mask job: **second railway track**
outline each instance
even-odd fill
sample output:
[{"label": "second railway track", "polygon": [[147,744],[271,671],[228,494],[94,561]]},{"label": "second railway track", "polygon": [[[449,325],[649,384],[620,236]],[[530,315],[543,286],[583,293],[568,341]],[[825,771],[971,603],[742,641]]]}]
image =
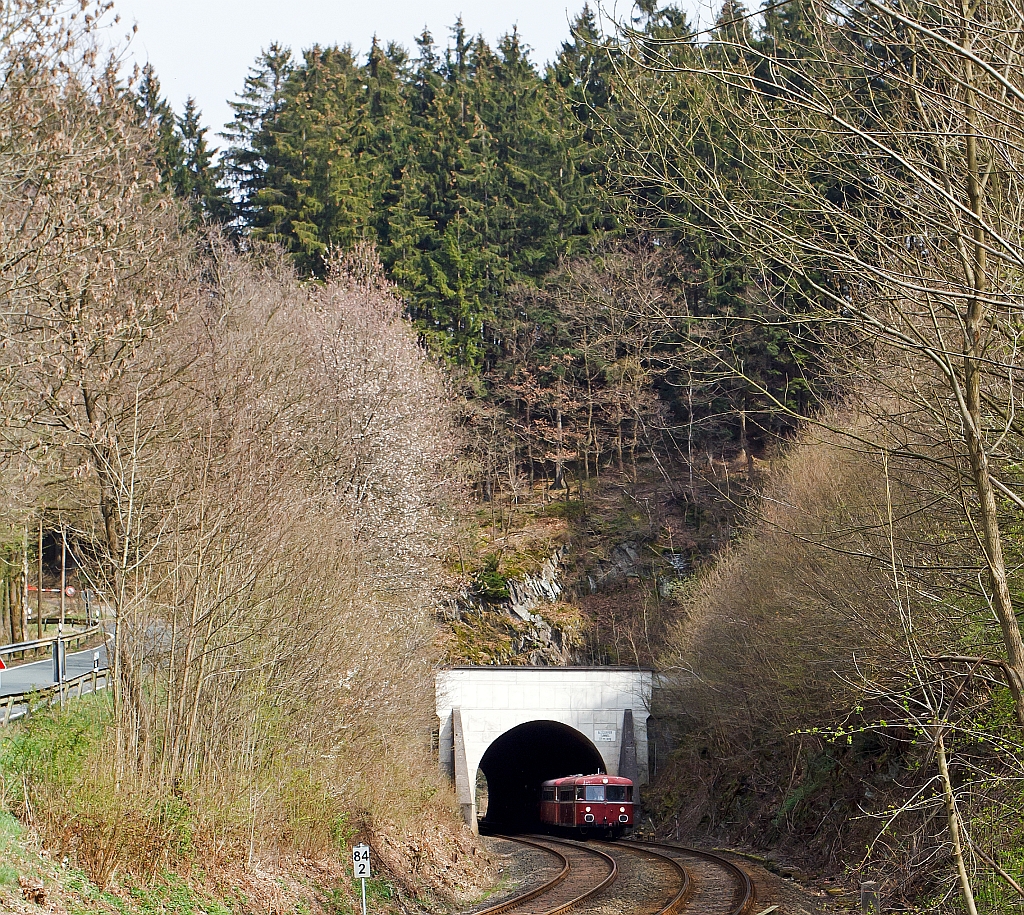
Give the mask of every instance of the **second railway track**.
[{"label": "second railway track", "polygon": [[627,843],[613,842],[600,846],[617,860],[619,878],[615,886],[586,904],[586,912],[596,915],[675,915],[686,911],[693,886],[686,868],[672,856],[657,850]]},{"label": "second railway track", "polygon": [[625,841],[599,844],[541,836],[522,837],[496,836],[543,852],[558,860],[557,872],[545,882],[498,904],[475,910],[472,915],[559,915],[570,910],[607,915],[752,915],[754,903],[753,883],[743,868],[721,855],[673,844]]},{"label": "second railway track", "polygon": [[684,911],[693,915],[750,915],[753,911],[755,900],[754,887],[751,878],[742,867],[722,855],[688,847],[664,843],[623,841],[617,844],[642,849],[655,850],[671,856],[687,869],[691,880],[690,898]]},{"label": "second railway track", "polygon": [[558,859],[560,867],[545,883],[495,905],[476,910],[472,915],[559,915],[570,910],[606,915],[748,915],[754,899],[749,879],[739,867],[719,856],[677,846],[634,842],[591,843],[540,836],[496,836],[547,853]]}]

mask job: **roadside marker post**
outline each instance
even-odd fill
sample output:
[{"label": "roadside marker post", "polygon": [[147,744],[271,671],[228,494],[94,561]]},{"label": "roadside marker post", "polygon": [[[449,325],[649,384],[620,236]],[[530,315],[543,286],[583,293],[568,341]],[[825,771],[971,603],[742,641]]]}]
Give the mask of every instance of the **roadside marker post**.
[{"label": "roadside marker post", "polygon": [[361,879],[362,915],[366,915],[367,911],[366,898],[366,880],[371,874],[371,865],[370,850],[369,846],[361,843],[353,848],[352,857],[354,873],[354,877]]},{"label": "roadside marker post", "polygon": [[4,662],[2,657],[0,657],[0,672],[1,672],[6,669],[6,665]]}]

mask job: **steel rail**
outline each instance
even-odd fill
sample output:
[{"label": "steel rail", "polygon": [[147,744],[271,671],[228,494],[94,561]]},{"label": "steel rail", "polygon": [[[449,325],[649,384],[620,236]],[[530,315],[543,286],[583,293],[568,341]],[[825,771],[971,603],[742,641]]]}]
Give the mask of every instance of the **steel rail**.
[{"label": "steel rail", "polygon": [[525,893],[490,907],[475,911],[471,915],[495,915],[512,910],[548,892],[566,879],[571,871],[571,866],[566,855],[544,843],[550,843],[574,848],[594,855],[603,859],[609,866],[609,872],[601,882],[578,896],[545,911],[543,915],[559,915],[603,891],[617,879],[617,864],[612,856],[596,849],[575,845],[545,836],[542,843],[521,837],[495,834],[494,837],[525,844],[554,854],[563,861],[563,867],[559,874],[551,880]]},{"label": "steel rail", "polygon": [[556,876],[547,882],[525,893],[501,903],[473,912],[472,915],[498,915],[535,898],[550,890],[564,881],[570,872],[570,865],[567,857],[560,852],[539,843],[515,837],[497,834],[493,837],[509,841],[518,842],[538,848],[553,854],[562,861],[562,869]]},{"label": "steel rail", "polygon": [[633,843],[626,841],[616,841],[614,844],[658,858],[672,866],[680,878],[680,889],[668,904],[659,911],[656,915],[675,915],[682,907],[690,897],[693,887],[690,875],[686,868],[674,857],[644,847],[647,843]]},{"label": "steel rail", "polygon": [[728,915],[748,915],[755,901],[755,895],[753,883],[748,873],[738,865],[723,856],[695,848],[668,843],[648,842],[635,842],[623,841],[619,843],[627,846],[664,848],[707,860],[722,867],[735,877],[741,889],[741,900],[731,911]]}]

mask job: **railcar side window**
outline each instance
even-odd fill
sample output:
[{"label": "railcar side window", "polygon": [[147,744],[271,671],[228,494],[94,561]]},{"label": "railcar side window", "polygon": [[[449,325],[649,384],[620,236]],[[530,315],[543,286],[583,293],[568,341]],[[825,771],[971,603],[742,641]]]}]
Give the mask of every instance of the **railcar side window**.
[{"label": "railcar side window", "polygon": [[588,801],[605,801],[605,785],[588,785],[586,788],[586,794],[585,799]]},{"label": "railcar side window", "polygon": [[577,786],[576,791],[576,799],[581,801],[585,799],[585,790],[584,786]]},{"label": "railcar side window", "polygon": [[608,785],[606,788],[606,797],[609,802],[621,802],[626,800],[627,786],[613,785]]},{"label": "railcar side window", "polygon": [[572,786],[567,787],[561,787],[559,790],[559,801],[574,801],[574,790]]},{"label": "railcar side window", "polygon": [[633,786],[626,786],[626,801],[633,801]]},{"label": "railcar side window", "polygon": [[555,799],[555,791],[554,787],[546,787],[542,789],[542,800],[548,802],[553,802]]}]

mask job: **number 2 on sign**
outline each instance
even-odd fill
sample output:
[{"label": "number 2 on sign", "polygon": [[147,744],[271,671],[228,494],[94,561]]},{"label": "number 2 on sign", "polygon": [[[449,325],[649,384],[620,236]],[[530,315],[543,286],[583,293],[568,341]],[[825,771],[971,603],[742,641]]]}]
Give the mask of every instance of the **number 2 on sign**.
[{"label": "number 2 on sign", "polygon": [[352,857],[355,878],[369,878],[371,874],[370,869],[371,862],[370,855],[370,847],[364,844],[360,844],[353,848]]}]

